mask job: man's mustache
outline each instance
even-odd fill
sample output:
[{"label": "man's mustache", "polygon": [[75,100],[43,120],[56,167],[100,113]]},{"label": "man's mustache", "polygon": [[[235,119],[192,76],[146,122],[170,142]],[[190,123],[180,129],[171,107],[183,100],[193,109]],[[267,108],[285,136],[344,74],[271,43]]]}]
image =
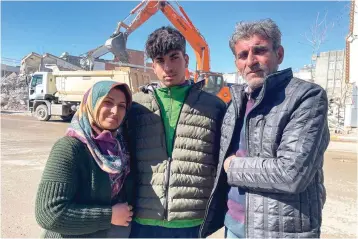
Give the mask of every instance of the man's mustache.
[{"label": "man's mustache", "polygon": [[266,74],[267,67],[264,66],[260,64],[256,64],[256,65],[250,68],[244,72],[245,77],[246,76],[251,73],[262,72],[265,74]]}]

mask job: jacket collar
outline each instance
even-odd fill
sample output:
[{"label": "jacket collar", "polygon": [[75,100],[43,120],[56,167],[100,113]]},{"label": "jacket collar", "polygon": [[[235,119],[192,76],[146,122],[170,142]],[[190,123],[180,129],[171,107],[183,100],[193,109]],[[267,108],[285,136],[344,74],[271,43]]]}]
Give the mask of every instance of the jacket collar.
[{"label": "jacket collar", "polygon": [[[138,89],[144,93],[149,94],[147,93],[153,94],[156,89],[164,88],[162,87],[161,87],[160,83],[151,83],[144,85]],[[179,86],[184,86],[191,85],[194,87],[192,88],[202,89],[204,81],[200,81],[196,83],[191,83],[191,82],[187,80],[181,85]]]},{"label": "jacket collar", "polygon": [[[278,71],[270,75],[265,79],[263,87],[256,92],[254,93],[257,94],[256,100],[257,99],[258,100],[262,98],[266,93],[277,89],[286,82],[293,78],[292,68],[288,68],[281,71]],[[245,97],[245,93],[249,93],[247,90],[247,86],[246,82],[245,84],[236,85],[232,85],[230,88],[230,92],[234,101],[241,101]]]},{"label": "jacket collar", "polygon": [[274,90],[289,80],[292,79],[293,75],[292,70],[291,68],[288,68],[281,71],[278,71],[270,75],[265,79],[263,88],[265,88],[265,91],[269,91]]}]

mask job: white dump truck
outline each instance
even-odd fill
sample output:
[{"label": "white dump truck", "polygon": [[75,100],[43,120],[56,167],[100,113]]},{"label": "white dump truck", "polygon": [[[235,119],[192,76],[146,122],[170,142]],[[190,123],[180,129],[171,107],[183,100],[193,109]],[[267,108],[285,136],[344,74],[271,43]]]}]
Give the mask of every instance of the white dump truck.
[{"label": "white dump truck", "polygon": [[114,70],[106,71],[59,71],[56,65],[46,65],[46,68],[52,69],[52,72],[36,72],[33,74],[29,83],[29,99],[28,108],[38,120],[47,121],[53,116],[60,116],[65,121],[69,121],[75,112],[79,107],[80,103],[85,92],[96,82],[106,80],[112,80],[127,83],[132,91],[134,93],[138,91],[140,86],[150,83],[150,78],[149,74],[129,67],[119,67]]}]

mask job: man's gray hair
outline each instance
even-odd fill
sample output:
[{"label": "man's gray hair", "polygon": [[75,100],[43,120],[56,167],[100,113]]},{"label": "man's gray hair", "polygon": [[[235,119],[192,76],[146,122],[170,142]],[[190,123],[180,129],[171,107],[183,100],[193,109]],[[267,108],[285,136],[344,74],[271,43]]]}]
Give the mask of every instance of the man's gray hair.
[{"label": "man's gray hair", "polygon": [[250,22],[244,22],[242,21],[236,24],[235,30],[230,39],[229,45],[234,55],[235,55],[235,45],[238,40],[248,39],[255,35],[258,35],[268,40],[271,40],[273,44],[273,50],[277,50],[281,44],[281,33],[277,25],[273,20],[269,19],[262,20]]}]

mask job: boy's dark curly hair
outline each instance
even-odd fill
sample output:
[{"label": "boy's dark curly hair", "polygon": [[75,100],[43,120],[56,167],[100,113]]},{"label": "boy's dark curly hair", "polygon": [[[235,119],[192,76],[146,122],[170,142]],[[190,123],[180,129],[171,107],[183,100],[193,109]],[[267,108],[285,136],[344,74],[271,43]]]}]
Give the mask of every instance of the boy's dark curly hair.
[{"label": "boy's dark curly hair", "polygon": [[152,59],[159,56],[163,56],[174,50],[178,50],[182,51],[183,55],[186,53],[186,41],[183,35],[177,30],[169,26],[162,27],[157,29],[152,33],[150,34],[148,38],[145,46],[146,54]]}]

